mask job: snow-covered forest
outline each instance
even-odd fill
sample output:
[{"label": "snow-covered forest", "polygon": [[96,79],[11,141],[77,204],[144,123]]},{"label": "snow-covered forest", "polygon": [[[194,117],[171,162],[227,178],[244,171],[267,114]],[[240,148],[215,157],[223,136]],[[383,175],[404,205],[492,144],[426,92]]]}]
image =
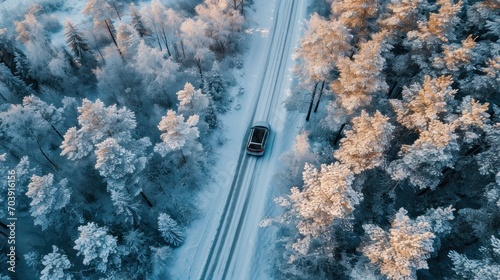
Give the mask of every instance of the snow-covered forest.
[{"label": "snow-covered forest", "polygon": [[[241,0],[0,0],[0,177],[0,263],[0,279],[192,279],[191,274],[208,280],[220,262],[228,261],[220,275],[252,274],[248,263],[269,260],[265,275],[253,274],[243,279],[500,279],[500,0],[308,0],[307,21],[301,22],[301,0],[259,1]],[[243,107],[243,116],[259,117],[255,111],[285,106],[290,114],[304,119],[305,125],[285,122],[285,127],[301,126],[292,148],[281,154],[271,185],[253,186],[254,178],[268,176],[274,169],[269,153],[286,149],[279,126],[272,123],[271,148],[261,160],[244,155],[242,141],[234,142],[221,119]],[[279,193],[258,230],[271,238],[253,240],[243,222],[256,218],[256,212],[235,212],[252,207],[253,200],[272,200],[265,195]],[[222,228],[216,212],[224,207],[234,208],[232,223],[218,240],[210,240],[210,230]],[[284,104],[271,92],[248,92],[238,81],[248,84],[263,83],[255,89],[288,91],[282,82],[273,80],[289,80],[293,85]],[[232,237],[228,255],[210,257],[227,249],[187,242],[225,243],[224,237],[241,233],[242,238]],[[235,247],[237,242],[255,243],[268,239],[257,259],[248,250]],[[232,143],[223,153],[241,155],[239,160],[220,166],[217,152],[228,141]],[[245,61],[256,60],[252,66],[269,79],[244,74]],[[274,52],[248,42],[259,32],[263,43],[280,48]],[[233,185],[246,183],[248,190],[230,204],[235,189]],[[265,6],[270,25],[256,28],[263,19],[255,16]],[[246,57],[252,46],[270,54],[260,57]],[[294,35],[302,34],[292,57],[289,53]],[[240,104],[241,96],[263,98],[250,104]],[[196,195],[207,190],[216,194],[205,202]],[[228,167],[226,178],[215,178],[219,166]],[[289,56],[296,61],[289,77],[286,60]],[[261,114],[291,120],[277,112]],[[231,263],[244,272],[227,272]],[[203,203],[223,206],[202,209]],[[15,217],[15,230],[7,226]],[[189,240],[189,234],[198,231],[196,238]],[[292,15],[288,21],[276,16]],[[238,123],[244,130],[250,123]],[[199,221],[214,224],[201,227]]]},{"label": "snow-covered forest", "polygon": [[299,83],[286,103],[288,110],[303,112],[308,121],[302,133],[297,136],[294,148],[282,156],[283,166],[277,176],[274,184],[283,194],[275,199],[283,214],[267,219],[265,225],[273,224],[277,229],[271,272],[278,279],[500,279],[500,4],[498,0],[470,1],[440,0],[435,1],[417,0],[315,0],[311,6],[311,13],[295,56],[299,63],[295,70]]},{"label": "snow-covered forest", "polygon": [[[0,279],[167,279],[173,249],[183,244],[185,227],[200,214],[195,201],[192,197],[210,181],[209,167],[213,159],[210,152],[221,139],[214,131],[219,127],[217,115],[227,111],[232,98],[229,89],[236,85],[230,70],[241,68],[241,59],[244,43],[245,12],[254,1],[173,0],[169,1],[96,0],[80,1],[47,0],[35,1],[6,1],[0,4],[0,171],[2,177],[0,219],[4,227],[11,214],[7,213],[7,174],[14,171],[16,179],[16,273],[2,269]],[[6,234],[2,230],[1,267],[7,267],[9,248]]]}]

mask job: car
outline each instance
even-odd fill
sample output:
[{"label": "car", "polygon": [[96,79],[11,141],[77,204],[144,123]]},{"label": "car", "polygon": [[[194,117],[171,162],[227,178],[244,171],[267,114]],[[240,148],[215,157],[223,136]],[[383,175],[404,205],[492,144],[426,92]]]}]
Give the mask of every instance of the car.
[{"label": "car", "polygon": [[246,149],[247,154],[258,156],[262,156],[264,154],[267,141],[271,132],[271,127],[269,123],[264,121],[256,121],[250,130],[249,137],[247,142]]}]

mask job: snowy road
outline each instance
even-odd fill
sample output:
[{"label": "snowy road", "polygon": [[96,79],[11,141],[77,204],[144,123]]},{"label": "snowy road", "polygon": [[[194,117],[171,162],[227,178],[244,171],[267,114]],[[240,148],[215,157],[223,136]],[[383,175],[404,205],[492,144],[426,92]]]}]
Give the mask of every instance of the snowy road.
[{"label": "snowy road", "polygon": [[[256,14],[265,18],[253,18],[259,27],[253,29],[254,35],[260,31],[262,36],[254,36],[245,61],[245,76],[241,82],[245,87],[247,94],[240,102],[244,104],[244,109],[232,115],[225,125],[234,139],[223,148],[236,156],[223,155],[228,164],[219,163],[218,168],[227,172],[227,180],[222,179],[221,184],[227,184],[218,196],[206,199],[218,200],[219,205],[207,206],[207,217],[197,225],[198,232],[188,233],[188,239],[178,255],[172,274],[174,279],[265,279],[270,277],[265,274],[266,256],[271,240],[257,224],[266,216],[265,210],[271,208],[272,200],[271,180],[276,166],[280,164],[279,156],[291,146],[300,125],[297,117],[288,115],[283,105],[284,100],[292,82],[291,68],[294,62],[291,57],[298,40],[306,12],[307,0],[257,0],[254,5],[257,10]],[[246,155],[244,150],[249,126],[255,121],[265,120],[270,123],[273,131],[264,156],[260,158]]]}]

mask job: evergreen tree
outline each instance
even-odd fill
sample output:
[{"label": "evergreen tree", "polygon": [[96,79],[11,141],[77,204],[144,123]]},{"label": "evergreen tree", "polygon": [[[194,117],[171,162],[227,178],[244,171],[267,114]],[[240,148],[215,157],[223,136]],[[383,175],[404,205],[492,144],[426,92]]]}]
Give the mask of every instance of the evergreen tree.
[{"label": "evergreen tree", "polygon": [[244,18],[237,9],[232,9],[227,1],[217,1],[205,0],[202,4],[198,5],[195,9],[200,20],[207,24],[207,28],[206,32],[212,40],[211,48],[222,52],[235,49],[241,36],[241,31],[243,27]]},{"label": "evergreen tree", "polygon": [[184,122],[184,115],[177,115],[175,111],[169,109],[166,116],[163,116],[161,121],[158,126],[159,130],[163,132],[161,135],[162,142],[158,143],[154,148],[155,152],[157,152],[164,158],[168,152],[180,150],[183,156],[191,154],[194,151],[200,151],[202,148],[198,140],[199,136],[199,132],[197,126],[199,119],[198,115],[192,115]]},{"label": "evergreen tree", "polygon": [[130,10],[132,19],[131,23],[135,30],[136,30],[140,37],[145,37],[151,35],[151,31],[146,27],[143,21],[143,17],[142,16],[136,8],[134,3],[130,3]]},{"label": "evergreen tree", "polygon": [[205,117],[207,109],[209,105],[209,100],[206,95],[201,92],[201,89],[196,90],[190,83],[186,83],[183,90],[177,91],[177,96],[180,103],[178,108],[178,112],[189,116],[194,115],[198,115],[201,117]]},{"label": "evergreen tree", "polygon": [[34,221],[35,225],[41,225],[42,230],[46,230],[51,225],[52,225],[58,221],[60,217],[59,211],[69,203],[71,193],[67,185],[68,181],[67,179],[63,179],[55,185],[54,181],[53,174],[49,174],[41,177],[34,174],[31,178],[26,195],[33,200],[30,203],[31,208],[30,210],[31,214],[35,219]]},{"label": "evergreen tree", "polygon": [[434,250],[433,243],[436,236],[433,230],[440,231],[440,228],[433,228],[432,224],[445,222],[454,216],[445,215],[438,221],[432,220],[438,216],[429,217],[425,216],[420,216],[413,220],[408,217],[406,209],[402,208],[395,215],[394,219],[388,232],[377,226],[372,224],[365,224],[363,227],[369,239],[361,249],[364,255],[368,257],[372,263],[378,266],[381,273],[390,279],[416,279],[416,269],[428,269],[427,259]]},{"label": "evergreen tree", "polygon": [[338,17],[340,22],[345,26],[350,29],[359,36],[363,34],[368,35],[369,20],[377,17],[378,11],[378,1],[372,0],[334,0],[331,5],[332,13],[334,16]]},{"label": "evergreen tree", "polygon": [[397,116],[398,122],[409,129],[413,129],[419,131],[423,131],[427,129],[431,121],[436,120],[440,120],[440,116],[450,111],[450,103],[457,91],[451,88],[453,81],[451,76],[443,76],[433,79],[426,75],[423,85],[413,84],[410,88],[404,87],[402,95],[404,100],[390,100],[391,104],[396,112]]},{"label": "evergreen tree", "polygon": [[77,256],[84,255],[83,265],[88,265],[92,263],[96,265],[97,270],[101,272],[106,273],[110,263],[117,265],[121,264],[118,256],[117,245],[117,238],[109,234],[108,233],[108,227],[101,227],[90,221],[87,225],[78,226],[79,236],[75,241],[75,245],[73,248],[78,251]]},{"label": "evergreen tree", "polygon": [[346,131],[345,136],[340,143],[340,148],[334,154],[335,158],[348,167],[354,174],[358,174],[364,171],[381,165],[384,160],[384,152],[390,143],[394,127],[388,122],[389,118],[384,116],[378,111],[371,118],[363,109],[361,116],[353,118],[352,123],[352,130]]},{"label": "evergreen tree", "polygon": [[158,220],[158,228],[162,236],[166,242],[175,247],[176,247],[182,244],[184,240],[184,235],[178,225],[176,221],[171,218],[170,215],[164,213],[160,213]]},{"label": "evergreen tree", "polygon": [[68,280],[73,279],[72,275],[68,273],[67,269],[70,269],[72,265],[65,254],[59,252],[59,248],[56,246],[52,246],[53,250],[52,252],[44,256],[42,261],[42,265],[44,265],[44,269],[41,271],[41,275],[40,280]]},{"label": "evergreen tree", "polygon": [[464,254],[460,254],[453,250],[448,253],[448,255],[453,262],[453,271],[462,279],[480,280],[481,279],[489,279],[493,280],[498,278],[500,274],[500,240],[492,235],[490,241],[492,246],[488,247],[481,247],[480,250],[484,258],[478,260],[470,259]]},{"label": "evergreen tree", "polygon": [[296,187],[291,188],[290,200],[293,211],[299,215],[298,229],[301,235],[306,236],[316,236],[328,229],[331,223],[336,219],[342,219],[348,217],[363,198],[362,194],[356,191],[352,187],[354,176],[347,166],[337,163],[328,165],[323,164],[320,171],[310,164],[306,164],[303,174],[304,185],[301,191]]},{"label": "evergreen tree", "polygon": [[180,28],[181,32],[181,37],[183,45],[183,51],[185,55],[185,59],[189,61],[193,61],[196,65],[198,69],[202,83],[204,82],[203,69],[203,64],[207,61],[211,62],[213,54],[209,48],[209,46],[213,44],[213,39],[207,36],[208,25],[200,19],[195,20],[191,19],[186,19],[182,24]]},{"label": "evergreen tree", "polygon": [[71,22],[71,21],[67,20],[65,24],[65,34],[64,32],[66,43],[67,43],[69,47],[77,58],[77,59],[81,59],[84,53],[85,52],[89,52],[90,49],[85,39],[81,33],[77,30]]},{"label": "evergreen tree", "polygon": [[342,107],[346,110],[348,114],[352,114],[356,112],[358,108],[370,105],[373,95],[378,93],[388,91],[388,86],[384,78],[383,70],[385,59],[381,54],[390,48],[386,42],[386,33],[382,32],[372,36],[372,39],[361,44],[359,52],[353,56],[353,60],[346,58],[339,58],[337,65],[340,73],[338,79],[332,82],[330,86],[336,95]]}]

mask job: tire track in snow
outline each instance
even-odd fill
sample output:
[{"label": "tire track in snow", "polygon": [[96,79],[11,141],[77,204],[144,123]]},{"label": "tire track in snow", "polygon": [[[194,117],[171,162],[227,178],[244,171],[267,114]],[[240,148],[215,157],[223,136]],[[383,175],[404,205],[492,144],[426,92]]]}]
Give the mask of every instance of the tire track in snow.
[{"label": "tire track in snow", "polygon": [[[280,82],[283,78],[285,70],[283,68],[286,63],[288,51],[291,41],[289,38],[291,28],[295,19],[292,15],[297,5],[298,1],[289,0],[284,2],[291,5],[290,7],[286,7],[287,15],[290,15],[286,24],[285,35],[281,37],[283,42],[278,44],[279,46],[279,61],[277,69],[273,71],[273,75],[268,80],[271,84],[268,92],[272,93],[270,104],[266,104],[265,119],[266,121],[271,122],[270,115],[272,109],[276,108],[276,104],[279,96],[279,89]],[[251,180],[245,196],[245,200],[242,212],[240,216],[235,234],[226,263],[222,277],[222,279],[227,279],[226,277],[230,266],[232,262],[235,249],[247,212],[251,196],[251,190],[253,190],[254,180],[257,176],[251,176]],[[260,174],[260,171],[264,165],[263,161],[258,161],[262,164],[258,164],[257,169],[258,172],[251,172],[250,175]],[[269,163],[269,153],[266,162],[265,163]],[[269,139],[270,144],[274,137]],[[270,150],[271,146],[272,145],[268,145],[268,150]],[[260,90],[262,93],[262,88]]]},{"label": "tire track in snow", "polygon": [[[242,144],[235,175],[233,177],[229,195],[227,200],[217,228],[216,234],[208,256],[201,273],[200,279],[220,279],[213,276],[222,274],[222,279],[226,278],[238,240],[248,208],[250,200],[256,164],[257,162],[255,158],[246,156],[244,150],[248,134]],[[276,89],[279,85],[278,81],[283,77],[284,73],[283,65],[285,60],[290,52],[287,48],[290,44],[290,29],[295,19],[292,15],[297,2],[293,0],[278,0],[276,12],[275,13],[270,45],[268,46],[269,52],[266,58],[264,71],[258,92],[257,103],[260,98],[264,89],[268,90],[266,98],[265,106],[260,107],[256,105],[252,113],[254,122],[258,115],[265,115],[265,119],[269,121],[270,109],[275,108],[279,93]],[[228,236],[236,221],[234,220],[236,212],[237,224],[234,235]],[[236,211],[240,199],[245,199],[241,211]],[[264,114],[257,114],[257,108],[265,108]],[[263,165],[257,165],[259,174]],[[231,244],[229,249],[226,248],[225,244]],[[267,75],[269,70],[272,70],[269,78]],[[283,9],[285,11],[285,15],[280,15]],[[246,193],[243,197],[239,194],[242,192]],[[275,32],[279,30],[279,35]],[[225,253],[228,249],[230,253]]]}]

